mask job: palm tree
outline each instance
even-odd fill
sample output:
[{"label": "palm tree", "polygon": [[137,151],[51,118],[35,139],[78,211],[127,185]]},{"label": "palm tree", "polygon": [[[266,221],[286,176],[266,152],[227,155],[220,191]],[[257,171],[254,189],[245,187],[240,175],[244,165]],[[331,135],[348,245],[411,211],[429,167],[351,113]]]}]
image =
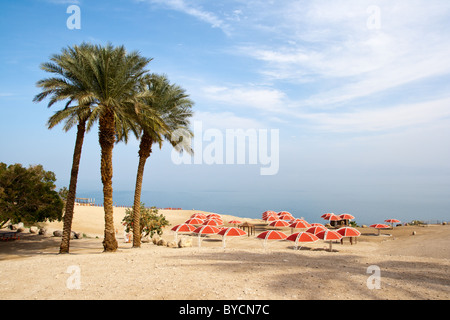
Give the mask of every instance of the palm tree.
[{"label": "palm tree", "polygon": [[[44,70],[61,76],[42,80],[37,85],[45,88],[43,92],[35,97],[35,101],[40,101],[51,94],[50,106],[59,101],[69,99],[65,111],[55,116],[54,121],[69,114],[75,107],[68,108],[73,101],[78,101],[78,106],[84,110],[89,107],[89,116],[84,113],[78,120],[86,120],[89,129],[95,121],[99,120],[99,142],[101,149],[101,179],[102,177],[105,217],[105,228],[103,244],[104,251],[111,252],[116,251],[118,246],[114,231],[112,175],[113,174],[112,157],[116,136],[126,139],[127,130],[137,131],[130,116],[131,110],[139,107],[139,101],[144,98],[147,93],[138,91],[144,75],[148,71],[144,69],[151,60],[143,57],[137,52],[127,53],[123,46],[115,47],[110,44],[104,47],[99,45],[84,44],[63,51],[63,55],[56,55],[52,58],[55,63],[47,63],[42,66]],[[82,129],[80,127],[80,139]],[[67,219],[71,218],[67,214]]]},{"label": "palm tree", "polygon": [[[141,130],[139,153],[139,162],[137,171],[133,210],[133,247],[140,247],[141,243],[140,224],[140,216],[142,184],[145,164],[152,152],[152,145],[158,142],[160,149],[164,140],[169,141],[176,150],[180,152],[185,151],[192,153],[191,145],[187,144],[191,139],[173,139],[172,133],[176,130],[183,130],[187,135],[193,136],[189,129],[189,118],[193,115],[191,110],[193,103],[186,94],[184,89],[178,86],[170,84],[166,76],[162,75],[152,74],[146,78],[144,91],[150,92],[144,100],[144,105],[136,114],[136,120]],[[155,121],[154,113],[156,110],[163,122],[162,125]]]},{"label": "palm tree", "polygon": [[[42,92],[35,96],[33,101],[38,102],[42,101],[47,95],[51,97],[48,108],[58,101],[69,99],[64,109],[58,111],[48,120],[48,129],[52,128],[64,120],[66,121],[64,128],[66,132],[77,123],[77,131],[72,164],[69,188],[65,208],[63,231],[63,235],[60,247],[60,253],[69,253],[70,239],[73,216],[80,159],[81,159],[82,147],[86,130],[86,124],[91,114],[89,103],[89,97],[87,101],[86,99],[89,95],[82,81],[83,60],[80,55],[81,50],[88,50],[87,46],[63,49],[60,55],[56,54],[51,57],[51,62],[41,64],[41,69],[54,74],[58,77],[49,78],[38,81],[37,86],[42,88]],[[74,102],[80,103],[75,106],[69,106]]]},{"label": "palm tree", "polygon": [[109,44],[105,47],[94,46],[94,54],[85,55],[89,63],[89,67],[86,73],[90,79],[88,83],[95,104],[92,108],[92,116],[99,119],[99,142],[101,149],[101,177],[103,185],[103,194],[105,217],[105,226],[103,246],[105,252],[115,252],[118,246],[115,236],[113,214],[113,196],[112,181],[113,171],[112,158],[114,145],[116,141],[116,135],[120,132],[119,127],[134,127],[129,118],[131,108],[138,108],[140,99],[144,98],[146,93],[138,92],[139,85],[144,75],[148,71],[144,69],[151,60],[143,57],[137,52],[127,53],[123,46],[115,47]]}]

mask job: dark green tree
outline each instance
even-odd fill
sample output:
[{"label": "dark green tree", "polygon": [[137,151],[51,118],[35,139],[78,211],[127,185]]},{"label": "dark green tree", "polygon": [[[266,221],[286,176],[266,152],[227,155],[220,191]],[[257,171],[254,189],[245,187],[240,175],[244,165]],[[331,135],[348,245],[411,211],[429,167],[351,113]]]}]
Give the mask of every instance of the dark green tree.
[{"label": "dark green tree", "polygon": [[41,165],[37,165],[26,168],[19,164],[7,165],[4,163],[0,163],[0,225],[3,225],[7,222],[16,223],[22,222],[26,224],[48,221],[61,221],[62,217],[64,204],[56,188],[55,184],[56,178],[54,173],[50,171],[45,171]]}]

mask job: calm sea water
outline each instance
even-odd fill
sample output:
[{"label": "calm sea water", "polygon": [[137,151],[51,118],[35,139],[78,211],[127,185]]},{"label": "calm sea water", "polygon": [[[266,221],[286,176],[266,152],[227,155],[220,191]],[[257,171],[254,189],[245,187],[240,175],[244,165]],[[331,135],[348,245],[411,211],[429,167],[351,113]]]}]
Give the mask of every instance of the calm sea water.
[{"label": "calm sea water", "polygon": [[[341,194],[309,192],[270,192],[270,195],[252,191],[240,192],[218,192],[198,191],[194,192],[180,191],[171,192],[159,191],[142,191],[141,200],[147,207],[154,206],[161,208],[169,207],[187,209],[195,209],[222,214],[226,214],[250,218],[260,218],[262,213],[267,210],[282,211],[289,211],[297,218],[303,217],[310,223],[323,221],[320,217],[323,213],[332,212],[337,214],[349,213],[355,216],[358,224],[382,223],[386,218],[397,218],[403,222],[407,222],[417,219],[433,223],[437,220],[444,221],[449,220],[450,201],[448,197],[442,198],[427,198],[408,195],[382,198],[378,197],[371,197],[370,193],[353,195],[343,197]],[[131,206],[133,202],[134,191],[114,191],[113,200],[115,205],[124,206]],[[102,191],[79,191],[76,196],[94,198],[97,204],[103,204]]]}]

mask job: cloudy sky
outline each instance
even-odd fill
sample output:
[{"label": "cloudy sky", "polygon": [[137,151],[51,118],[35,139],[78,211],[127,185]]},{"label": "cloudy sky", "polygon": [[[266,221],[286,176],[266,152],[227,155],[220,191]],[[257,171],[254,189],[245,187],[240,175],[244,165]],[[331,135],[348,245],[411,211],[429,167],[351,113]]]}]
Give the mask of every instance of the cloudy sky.
[{"label": "cloudy sky", "polygon": [[[0,133],[1,161],[8,163],[41,164],[56,173],[59,185],[68,184],[75,132],[63,133],[62,128],[46,129],[45,122],[59,106],[47,110],[46,103],[34,104],[32,100],[37,91],[35,82],[46,76],[38,66],[66,46],[88,41],[93,43],[122,45],[154,59],[148,68],[154,72],[167,74],[170,80],[185,88],[195,102],[195,121],[202,124],[203,131],[226,133],[226,129],[279,130],[279,170],[273,176],[260,176],[261,163],[238,165],[215,164],[177,165],[171,161],[171,149],[167,146],[154,152],[147,166],[143,190],[218,192],[216,201],[227,202],[222,192],[258,192],[262,199],[281,193],[309,201],[305,206],[319,214],[323,211],[346,212],[385,219],[394,215],[406,220],[419,218],[444,219],[450,217],[450,3],[445,0],[413,0],[385,1],[346,0],[324,1],[281,0],[277,1],[237,0],[218,1],[196,0],[149,0],[103,1],[36,0],[32,1],[2,1],[0,5],[1,48],[0,53]],[[117,145],[114,155],[114,190],[133,190],[139,143],[131,140],[128,145]],[[86,137],[80,172],[79,188],[83,190],[101,190],[97,128]],[[80,29],[69,29],[66,23],[73,13],[66,10],[73,3],[80,9]],[[274,210],[287,209],[273,198]],[[201,134],[204,149],[209,141]],[[289,207],[306,215],[302,208]]]}]

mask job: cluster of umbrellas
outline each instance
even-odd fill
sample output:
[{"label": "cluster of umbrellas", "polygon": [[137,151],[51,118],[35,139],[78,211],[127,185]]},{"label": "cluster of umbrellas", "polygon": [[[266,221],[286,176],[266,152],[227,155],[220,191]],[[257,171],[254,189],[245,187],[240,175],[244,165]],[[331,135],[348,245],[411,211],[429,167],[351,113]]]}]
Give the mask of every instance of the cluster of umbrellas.
[{"label": "cluster of umbrellas", "polygon": [[[351,227],[343,227],[335,231],[327,229],[325,226],[319,223],[315,223],[311,224],[303,219],[295,218],[291,213],[284,211],[279,212],[267,211],[262,214],[263,220],[269,223],[269,226],[274,227],[288,227],[292,228],[291,235],[287,235],[281,231],[273,230],[264,231],[257,236],[257,238],[262,239],[264,247],[266,247],[268,240],[284,240],[293,241],[295,244],[295,250],[300,244],[317,242],[319,240],[330,241],[330,252],[331,250],[333,241],[341,240],[344,237],[357,237],[362,234],[356,229]],[[326,213],[320,217],[329,221],[349,220],[356,219],[351,215],[346,213],[338,216],[333,213]],[[293,229],[306,229],[306,231],[293,233]]]},{"label": "cluster of umbrellas", "polygon": [[201,245],[202,236],[217,234],[222,236],[223,240],[222,241],[224,249],[226,244],[225,240],[227,237],[240,237],[246,235],[247,233],[241,229],[237,228],[236,225],[241,224],[241,221],[235,220],[228,221],[229,224],[235,225],[235,227],[223,227],[223,220],[221,215],[213,213],[213,214],[206,215],[202,213],[195,213],[187,220],[182,224],[176,225],[171,229],[175,234],[175,241],[177,241],[178,233],[183,233],[185,234],[194,233],[198,235],[198,242],[199,248]]},{"label": "cluster of umbrellas", "polygon": [[[330,230],[320,223],[309,223],[303,219],[296,218],[290,213],[286,211],[277,212],[273,211],[267,211],[262,214],[262,219],[267,222],[270,227],[288,227],[292,229],[290,236],[278,230],[267,230],[257,235],[257,239],[262,239],[265,248],[267,245],[268,241],[273,241],[286,240],[295,242],[295,249],[306,243],[312,243],[320,240],[329,241],[330,246],[328,250],[332,251],[332,242],[340,240],[345,237],[359,237],[361,234],[357,229],[347,226],[334,230]],[[202,236],[217,234],[222,236],[223,249],[226,245],[226,238],[231,237],[235,238],[247,235],[245,231],[235,226],[243,222],[236,220],[228,221],[229,225],[233,223],[234,227],[227,227],[223,226],[223,220],[221,215],[217,214],[212,214],[206,215],[202,213],[196,213],[183,223],[175,226],[171,230],[175,232],[175,242],[179,233],[193,233],[198,235],[198,245],[201,246],[201,242]],[[355,217],[347,213],[339,215],[332,213],[326,213],[320,217],[328,221],[351,220],[355,219]],[[369,226],[380,230],[390,227],[385,224],[376,224]],[[384,221],[393,224],[401,221],[394,219],[388,219]],[[305,229],[305,231],[293,233],[294,229]]]}]

